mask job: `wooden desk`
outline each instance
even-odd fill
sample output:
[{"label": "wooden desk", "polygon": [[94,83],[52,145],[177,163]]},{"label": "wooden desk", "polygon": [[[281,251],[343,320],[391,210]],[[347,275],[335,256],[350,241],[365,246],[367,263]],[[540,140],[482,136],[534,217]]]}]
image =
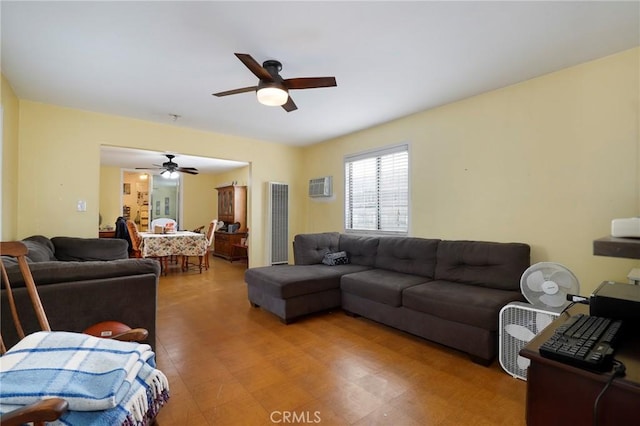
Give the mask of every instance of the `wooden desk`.
[{"label": "wooden desk", "polygon": [[99,233],[99,238],[115,238],[115,230],[105,231],[100,230]]},{"label": "wooden desk", "polygon": [[[552,335],[554,330],[568,319],[570,315],[581,313],[588,314],[588,305],[575,305],[561,315],[548,327],[534,338],[520,351],[521,355],[532,360],[527,372],[526,420],[529,426],[542,425],[546,426],[593,425],[593,405],[598,395],[610,377],[610,373],[594,373],[559,362],[541,357],[538,348]],[[638,425],[640,420],[640,337],[636,329],[631,329],[618,344],[615,358],[626,365],[626,377],[616,378],[600,400],[598,412],[598,426],[609,426]]]}]

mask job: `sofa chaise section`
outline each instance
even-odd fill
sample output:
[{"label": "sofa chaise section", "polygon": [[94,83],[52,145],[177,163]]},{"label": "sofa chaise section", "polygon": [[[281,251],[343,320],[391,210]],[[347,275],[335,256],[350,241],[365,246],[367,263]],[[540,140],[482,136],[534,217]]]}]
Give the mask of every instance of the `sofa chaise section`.
[{"label": "sofa chaise section", "polygon": [[288,324],[297,318],[308,314],[341,307],[340,277],[345,273],[357,271],[363,269],[355,265],[341,265],[330,269],[324,265],[277,265],[270,267],[249,268],[245,274],[245,280],[247,284],[249,300],[254,307],[260,307],[278,316],[283,323]]},{"label": "sofa chaise section", "polygon": [[[260,307],[278,316],[283,323],[287,324],[302,316],[331,309],[340,308],[341,304],[340,280],[343,275],[366,270],[372,268],[377,247],[377,239],[369,239],[361,237],[345,237],[336,232],[296,235],[293,242],[294,252],[294,265],[281,265],[251,268],[245,272],[249,300],[254,307]],[[325,253],[348,251],[352,262],[344,265],[327,266],[322,263]]]}]

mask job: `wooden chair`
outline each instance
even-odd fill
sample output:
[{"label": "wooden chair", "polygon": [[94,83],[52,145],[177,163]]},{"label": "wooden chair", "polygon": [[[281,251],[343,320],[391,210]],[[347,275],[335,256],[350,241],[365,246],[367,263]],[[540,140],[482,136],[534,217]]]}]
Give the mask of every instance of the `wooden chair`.
[{"label": "wooden chair", "polygon": [[[241,239],[240,243],[238,243],[231,245],[234,247],[234,251],[238,249],[243,251],[245,253],[245,257],[247,262],[247,266],[249,263],[249,256],[248,258],[249,252],[248,239],[249,233],[248,235],[249,230],[247,228],[247,232],[246,237],[242,238]],[[233,260],[233,256],[231,261],[232,262]],[[235,254],[235,252],[231,254]]]},{"label": "wooden chair", "polygon": [[207,242],[208,242],[207,247],[207,251],[205,257],[205,269],[208,270],[210,265],[209,260],[212,254],[214,234],[218,224],[218,220],[214,219],[209,225],[206,236]]},{"label": "wooden chair", "polygon": [[157,226],[165,227],[167,224],[172,223],[172,225],[175,230],[177,226],[177,222],[173,219],[169,218],[157,218],[159,219],[155,219],[151,222],[150,227],[152,233],[156,225]]},{"label": "wooden chair", "polygon": [[[142,258],[142,253],[141,249],[142,239],[136,224],[132,220],[127,220],[127,227],[131,241],[132,247],[130,256],[136,258]],[[162,274],[166,275],[168,267],[168,259],[165,257],[158,257],[154,259],[156,259],[160,262]]]},{"label": "wooden chair", "polygon": [[[28,423],[32,423],[36,426],[43,426],[48,422],[57,420],[68,411],[68,402],[61,398],[50,398],[33,403],[0,416],[0,425],[5,426],[18,426]],[[26,259],[28,248],[21,242],[15,241],[13,242],[0,242],[0,253],[4,256],[9,256],[16,259],[30,299],[35,312],[38,323],[42,331],[52,331]],[[20,339],[25,339],[25,333],[17,309],[10,282],[3,262],[0,260],[0,280],[5,287],[9,306],[16,331]],[[119,323],[122,327],[120,332],[110,336],[113,340],[132,341],[144,340],[148,335],[148,330],[139,328],[132,329]],[[114,322],[104,322],[91,327],[87,330],[98,331],[112,325]],[[0,355],[6,354],[7,350],[0,332]],[[155,419],[151,419],[150,424],[155,424]]]},{"label": "wooden chair", "polygon": [[214,233],[218,223],[218,220],[214,219],[209,225],[206,236],[207,244],[207,248],[206,252],[204,256],[203,263],[199,259],[199,263],[196,265],[189,262],[189,256],[183,256],[182,270],[187,270],[191,264],[199,267],[201,272],[203,266],[205,270],[208,270],[210,265],[209,260],[211,253],[211,249],[214,237]]},{"label": "wooden chair", "polygon": [[134,221],[128,219],[126,223],[132,245],[131,252],[131,256],[137,258],[142,258],[141,250],[140,246],[141,246],[142,239],[139,233],[137,226]]}]

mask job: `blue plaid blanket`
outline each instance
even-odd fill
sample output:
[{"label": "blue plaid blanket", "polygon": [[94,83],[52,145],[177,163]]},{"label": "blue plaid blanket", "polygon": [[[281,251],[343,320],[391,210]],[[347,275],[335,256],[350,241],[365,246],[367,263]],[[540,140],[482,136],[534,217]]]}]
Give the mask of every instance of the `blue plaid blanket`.
[{"label": "blue plaid blanket", "polygon": [[168,397],[168,384],[165,376],[155,368],[155,356],[149,345],[104,339],[78,333],[58,332],[39,332],[27,336],[0,358],[0,412],[6,412],[18,406],[29,404],[44,398],[59,397],[68,401],[70,411],[60,420],[60,424],[96,425],[137,424],[155,413]]}]

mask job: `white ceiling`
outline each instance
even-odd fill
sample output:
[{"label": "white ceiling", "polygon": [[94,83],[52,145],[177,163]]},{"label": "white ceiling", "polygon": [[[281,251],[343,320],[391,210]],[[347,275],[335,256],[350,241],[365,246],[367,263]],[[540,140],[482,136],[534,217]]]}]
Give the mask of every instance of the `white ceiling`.
[{"label": "white ceiling", "polygon": [[[293,145],[305,145],[346,134],[422,110],[442,105],[640,45],[639,2],[377,2],[275,2],[269,1],[247,2],[119,2],[19,2],[1,1],[2,70],[19,98],[151,121]],[[278,107],[266,107],[257,102],[252,92],[217,99],[211,93],[257,84],[257,78],[234,56],[234,52],[251,54],[259,63],[271,58],[283,62],[282,77],[336,76],[338,87],[291,92],[299,110],[289,113]],[[172,114],[181,116],[175,123]]]}]

